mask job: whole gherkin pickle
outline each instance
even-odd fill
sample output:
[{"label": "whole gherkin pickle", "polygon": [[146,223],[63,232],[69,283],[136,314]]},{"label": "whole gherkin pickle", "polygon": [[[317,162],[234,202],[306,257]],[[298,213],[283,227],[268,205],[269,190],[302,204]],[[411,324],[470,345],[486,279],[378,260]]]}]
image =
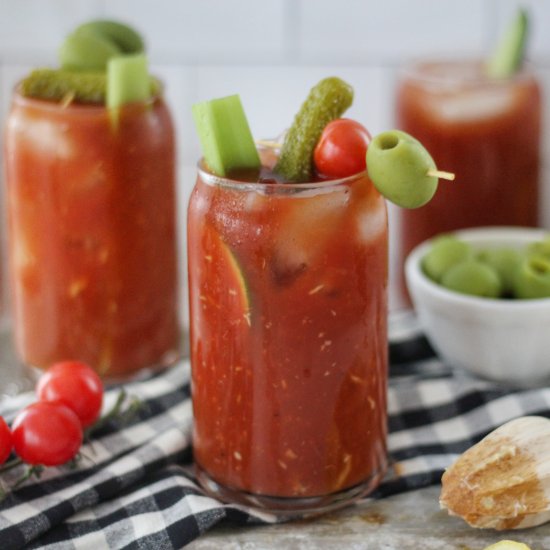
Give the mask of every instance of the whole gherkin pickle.
[{"label": "whole gherkin pickle", "polygon": [[[20,83],[20,91],[23,96],[53,101],[65,101],[68,97],[72,101],[79,103],[105,104],[107,81],[105,72],[75,72],[58,69],[35,69]],[[150,79],[151,96],[157,95],[160,91],[160,84],[155,78]]]},{"label": "whole gherkin pickle", "polygon": [[20,89],[23,96],[55,101],[61,101],[70,96],[75,102],[86,103],[105,103],[106,77],[104,72],[81,72],[77,73],[63,70],[47,69],[35,69],[21,82]]},{"label": "whole gherkin pickle", "polygon": [[286,136],[275,171],[288,181],[295,182],[306,182],[311,181],[313,173],[313,152],[325,126],[331,121],[340,117],[351,106],[353,99],[353,90],[351,86],[337,77],[330,77],[322,80],[312,88],[308,96],[296,116]]}]

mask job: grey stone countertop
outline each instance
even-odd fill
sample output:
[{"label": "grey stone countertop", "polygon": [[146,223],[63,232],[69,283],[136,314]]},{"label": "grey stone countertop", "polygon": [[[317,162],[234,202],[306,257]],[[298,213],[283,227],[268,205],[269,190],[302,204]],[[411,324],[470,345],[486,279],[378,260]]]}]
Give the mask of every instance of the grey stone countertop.
[{"label": "grey stone countertop", "polygon": [[459,550],[481,550],[501,540],[511,540],[529,545],[532,550],[550,550],[550,523],[531,529],[501,532],[471,528],[459,518],[449,517],[446,512],[440,510],[438,502],[440,487],[435,486],[379,500],[365,502],[315,519],[268,526],[242,527],[226,524],[216,527],[186,547],[192,550],[229,549],[259,550],[277,548],[288,550],[364,550],[430,550],[434,549]]}]

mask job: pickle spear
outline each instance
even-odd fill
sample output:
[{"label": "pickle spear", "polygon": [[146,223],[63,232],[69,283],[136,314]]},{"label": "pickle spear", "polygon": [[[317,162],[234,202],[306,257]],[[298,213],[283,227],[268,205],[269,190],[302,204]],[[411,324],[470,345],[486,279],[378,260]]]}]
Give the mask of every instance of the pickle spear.
[{"label": "pickle spear", "polygon": [[376,135],[369,145],[366,156],[366,163],[369,176],[374,185],[381,194],[396,205],[406,208],[417,208],[429,202],[435,193],[438,185],[437,169],[433,159],[421,143],[412,136],[402,131],[396,130],[389,130]]},{"label": "pickle spear", "polygon": [[286,136],[275,171],[290,182],[306,182],[311,181],[314,170],[313,155],[315,147],[326,125],[333,120],[339,118],[349,108],[353,100],[353,90],[349,84],[336,77],[330,77],[320,81],[311,91],[296,116]]}]

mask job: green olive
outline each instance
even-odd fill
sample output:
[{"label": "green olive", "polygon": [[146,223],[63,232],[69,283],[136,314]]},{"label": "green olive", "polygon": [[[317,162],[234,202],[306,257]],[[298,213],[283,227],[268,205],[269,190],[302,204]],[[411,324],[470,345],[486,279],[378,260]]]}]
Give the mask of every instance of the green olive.
[{"label": "green olive", "polygon": [[530,256],[542,256],[550,258],[550,236],[543,239],[539,240],[528,245],[527,250],[527,254]]},{"label": "green olive", "polygon": [[369,145],[366,156],[367,168],[370,179],[381,194],[396,205],[407,208],[417,208],[429,202],[435,193],[438,185],[438,177],[428,175],[429,171],[436,170],[436,165],[429,153],[420,142],[408,134],[398,130],[389,130],[375,136]]},{"label": "green olive", "polygon": [[550,258],[542,256],[529,256],[521,265],[516,274],[514,289],[515,297],[523,299],[533,299],[550,297]]},{"label": "green olive", "polygon": [[497,273],[501,281],[503,294],[508,296],[514,292],[516,274],[524,257],[520,250],[504,247],[502,248],[481,250],[476,256],[479,260],[493,268]]},{"label": "green olive", "polygon": [[501,282],[495,270],[480,261],[473,259],[468,259],[451,267],[443,276],[441,283],[445,288],[461,293],[479,297],[498,298],[501,293]]},{"label": "green olive", "polygon": [[436,282],[440,282],[444,274],[449,268],[471,256],[471,246],[452,235],[442,235],[434,239],[433,243],[422,261],[422,267],[427,276]]}]

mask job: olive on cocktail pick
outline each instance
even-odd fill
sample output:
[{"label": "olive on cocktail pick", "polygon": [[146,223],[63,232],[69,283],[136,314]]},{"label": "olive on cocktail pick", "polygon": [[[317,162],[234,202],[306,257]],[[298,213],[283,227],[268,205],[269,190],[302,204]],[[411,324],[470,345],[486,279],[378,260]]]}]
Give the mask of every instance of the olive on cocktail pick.
[{"label": "olive on cocktail pick", "polygon": [[368,174],[374,185],[383,196],[398,206],[409,208],[417,208],[429,202],[437,190],[438,178],[453,180],[455,175],[437,170],[435,163],[429,153],[419,141],[405,132],[397,130],[389,130],[376,135],[371,142],[368,148],[366,157]]}]

